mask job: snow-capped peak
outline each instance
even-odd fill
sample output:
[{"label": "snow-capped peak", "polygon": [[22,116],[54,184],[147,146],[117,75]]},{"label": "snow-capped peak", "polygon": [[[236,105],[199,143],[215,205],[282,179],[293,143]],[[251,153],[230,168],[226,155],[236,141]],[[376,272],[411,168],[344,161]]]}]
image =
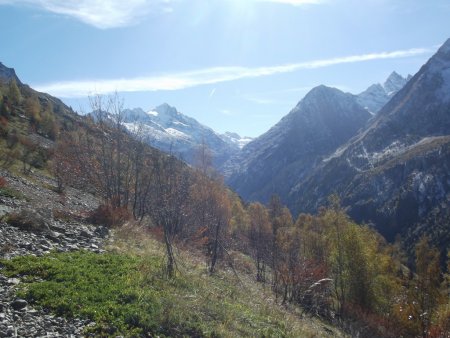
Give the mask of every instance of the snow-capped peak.
[{"label": "snow-capped peak", "polygon": [[154,111],[161,114],[162,115],[175,116],[180,114],[175,107],[168,105],[170,104],[164,103],[153,109],[153,111]]},{"label": "snow-capped peak", "polygon": [[378,83],[372,85],[363,92],[357,95],[359,103],[368,110],[372,113],[377,113],[398,91],[404,87],[406,83],[413,77],[409,75],[405,78],[398,74],[397,72],[393,71],[382,85]]},{"label": "snow-capped peak", "polygon": [[392,95],[400,90],[405,85],[407,80],[397,73],[397,72],[393,71],[386,80],[383,85],[384,89],[388,95],[388,96],[392,96]]},{"label": "snow-capped peak", "polygon": [[171,152],[180,156],[189,163],[194,163],[195,157],[195,153],[200,145],[205,142],[211,150],[213,154],[214,161],[217,165],[222,163],[245,144],[249,142],[248,138],[243,140],[238,136],[239,139],[234,143],[224,139],[210,128],[201,124],[196,120],[177,111],[176,108],[166,103],[164,103],[146,112],[139,108],[126,110],[125,127],[131,131],[136,130],[138,126],[149,136],[150,143],[154,146],[164,151]]}]

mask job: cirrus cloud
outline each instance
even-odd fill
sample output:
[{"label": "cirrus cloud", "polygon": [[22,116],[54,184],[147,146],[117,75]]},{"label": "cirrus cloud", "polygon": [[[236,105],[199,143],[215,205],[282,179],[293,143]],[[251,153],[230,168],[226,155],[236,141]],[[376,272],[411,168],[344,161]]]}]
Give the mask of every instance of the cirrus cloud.
[{"label": "cirrus cloud", "polygon": [[403,58],[432,53],[433,50],[426,48],[414,48],[412,49],[355,55],[295,63],[283,65],[260,67],[215,67],[183,72],[125,79],[107,79],[72,81],[65,81],[46,84],[34,85],[37,90],[61,97],[82,97],[93,94],[106,94],[114,92],[137,92],[148,91],[179,90],[202,85],[214,84],[222,82],[239,80],[249,78],[254,78],[298,71],[304,69],[310,69],[327,67],[335,65],[362,62],[374,60]]}]

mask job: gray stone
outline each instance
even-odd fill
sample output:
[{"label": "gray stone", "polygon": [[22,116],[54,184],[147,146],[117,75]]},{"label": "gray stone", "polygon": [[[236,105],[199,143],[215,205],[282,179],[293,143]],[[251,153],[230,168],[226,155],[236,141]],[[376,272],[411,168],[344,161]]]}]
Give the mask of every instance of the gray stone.
[{"label": "gray stone", "polygon": [[49,231],[46,235],[46,237],[58,243],[61,242],[62,238],[62,234],[59,233],[54,231]]},{"label": "gray stone", "polygon": [[24,208],[17,213],[11,214],[9,219],[9,223],[14,226],[22,230],[32,231],[37,232],[44,232],[49,231],[49,220],[44,219],[39,213],[34,210]]},{"label": "gray stone", "polygon": [[28,302],[26,300],[18,298],[11,303],[11,307],[15,310],[21,310],[25,308],[28,304]]},{"label": "gray stone", "polygon": [[89,232],[83,229],[83,230],[80,231],[80,235],[81,237],[90,238],[92,237],[92,234]]},{"label": "gray stone", "polygon": [[16,278],[9,278],[7,281],[7,283],[12,285],[16,285],[20,283],[20,280]]},{"label": "gray stone", "polygon": [[106,227],[102,226],[98,226],[95,230],[95,234],[96,234],[101,237],[106,237],[109,233],[109,229]]}]

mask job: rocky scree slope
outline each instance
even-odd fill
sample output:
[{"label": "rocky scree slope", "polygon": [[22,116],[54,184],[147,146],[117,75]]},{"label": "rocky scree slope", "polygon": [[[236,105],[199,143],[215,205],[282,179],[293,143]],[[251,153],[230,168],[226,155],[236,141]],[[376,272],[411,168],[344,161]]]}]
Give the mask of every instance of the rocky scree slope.
[{"label": "rocky scree slope", "polygon": [[[55,192],[56,184],[53,179],[36,173],[27,178],[15,175],[8,171],[0,171],[0,175],[6,179],[8,189],[14,191],[16,196],[11,196],[7,194],[0,194],[0,259],[10,259],[17,256],[32,255],[41,256],[52,251],[65,252],[70,251],[87,250],[101,254],[109,236],[108,228],[93,225],[86,222],[86,215],[97,207],[99,202],[95,197],[88,193],[72,188],[67,188],[63,195]],[[26,301],[15,296],[16,291],[21,282],[19,278],[6,278],[0,271],[0,337],[35,337],[39,336],[54,337],[74,337],[82,335],[83,330],[86,325],[93,325],[88,320],[76,319],[68,319],[56,316],[40,308],[35,308]],[[14,218],[21,221],[14,222],[6,220]]]},{"label": "rocky scree slope", "polygon": [[291,205],[295,212],[314,212],[320,205],[324,204],[328,195],[334,192],[339,194],[344,205],[348,207],[350,215],[359,222],[374,223],[378,230],[389,239],[393,241],[395,234],[404,234],[407,242],[413,242],[422,234],[427,234],[444,249],[450,242],[448,227],[450,221],[450,38],[406,85],[391,99],[371,122],[369,126],[328,158],[306,179],[290,193]]}]

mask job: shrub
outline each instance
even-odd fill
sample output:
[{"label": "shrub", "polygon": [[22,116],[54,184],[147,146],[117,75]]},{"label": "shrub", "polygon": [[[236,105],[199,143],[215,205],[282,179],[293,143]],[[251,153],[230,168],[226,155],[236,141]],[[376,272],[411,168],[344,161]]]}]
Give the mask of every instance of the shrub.
[{"label": "shrub", "polygon": [[0,177],[0,188],[5,188],[7,186],[7,182],[5,178],[1,176]]},{"label": "shrub", "polygon": [[18,212],[12,213],[7,217],[7,223],[11,225],[19,228],[24,230],[39,232],[49,231],[48,221],[41,215],[37,212],[33,210],[27,209],[23,209]]},{"label": "shrub", "polygon": [[102,204],[96,209],[91,212],[87,220],[92,223],[97,225],[101,225],[109,227],[115,227],[123,225],[126,221],[130,219],[131,217],[130,213],[126,207],[113,207],[107,204]]}]

